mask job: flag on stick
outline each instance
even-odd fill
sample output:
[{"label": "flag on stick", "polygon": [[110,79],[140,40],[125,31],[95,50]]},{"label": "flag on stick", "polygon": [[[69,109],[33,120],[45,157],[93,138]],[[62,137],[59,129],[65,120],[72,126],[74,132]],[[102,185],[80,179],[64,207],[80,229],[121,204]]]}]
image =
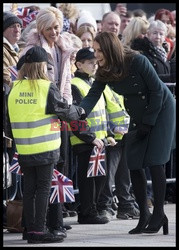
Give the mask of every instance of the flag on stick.
[{"label": "flag on stick", "polygon": [[52,183],[50,197],[50,203],[61,203],[65,202],[68,203],[75,202],[74,191],[73,186],[73,182],[68,178],[55,169],[54,170],[52,178]]},{"label": "flag on stick", "polygon": [[101,148],[103,149],[98,149],[98,147],[96,146],[94,146],[93,150],[90,157],[89,162],[87,173],[87,177],[93,177],[106,175],[105,168],[106,170],[105,153],[105,147]]},{"label": "flag on stick", "polygon": [[18,160],[18,154],[16,151],[13,157],[12,161],[10,165],[9,171],[12,173],[18,174],[21,175],[22,174]]},{"label": "flag on stick", "polygon": [[16,66],[11,66],[9,67],[8,68],[9,72],[10,71],[12,81],[15,81],[17,78],[18,73],[17,70]]},{"label": "flag on stick", "polygon": [[[53,172],[51,186],[50,199],[50,203],[61,203],[65,202],[68,203],[75,202],[75,200],[73,184],[72,180],[60,173],[58,170],[54,169]],[[19,153],[15,152],[11,165],[9,171],[12,173],[22,175],[22,174],[18,160],[18,154]]]}]

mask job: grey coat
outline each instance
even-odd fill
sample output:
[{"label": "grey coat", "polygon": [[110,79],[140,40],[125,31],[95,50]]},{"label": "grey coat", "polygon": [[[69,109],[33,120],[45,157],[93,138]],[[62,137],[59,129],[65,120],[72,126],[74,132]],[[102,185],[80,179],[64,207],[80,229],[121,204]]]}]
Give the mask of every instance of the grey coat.
[{"label": "grey coat", "polygon": [[[128,167],[130,170],[143,168],[149,166],[165,164],[169,159],[171,150],[173,145],[176,123],[175,105],[175,100],[169,89],[166,86],[159,78],[153,67],[147,58],[142,55],[135,55],[131,62],[130,68],[128,76],[119,82],[112,82],[108,83],[113,90],[117,93],[124,96],[124,101],[125,107],[131,118],[129,133],[125,136],[126,148],[126,152]],[[88,114],[99,98],[105,87],[106,83],[95,81],[87,96],[83,100],[80,105],[80,106],[84,108],[87,114]],[[141,123],[144,124],[151,125],[152,127],[150,134],[141,140],[136,135],[138,127]]]}]

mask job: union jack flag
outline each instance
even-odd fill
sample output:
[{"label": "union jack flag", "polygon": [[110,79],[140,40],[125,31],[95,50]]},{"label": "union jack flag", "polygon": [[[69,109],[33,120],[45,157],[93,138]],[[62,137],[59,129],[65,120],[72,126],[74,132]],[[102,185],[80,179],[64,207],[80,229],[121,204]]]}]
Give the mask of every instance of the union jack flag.
[{"label": "union jack flag", "polygon": [[17,78],[17,74],[18,74],[16,66],[10,66],[9,68],[8,66],[9,73],[10,71],[12,81],[15,81]]},{"label": "union jack flag", "polygon": [[87,173],[87,177],[103,176],[106,175],[105,168],[106,170],[105,153],[105,148],[100,149],[99,150],[97,146],[94,146],[93,150],[90,157],[89,162]]},{"label": "union jack flag", "polygon": [[55,169],[54,168],[52,179],[52,183],[50,197],[50,203],[52,203],[75,202],[74,191],[73,186],[73,182],[68,178]]},{"label": "union jack flag", "polygon": [[16,9],[16,13],[15,13],[18,17],[22,19],[23,18],[27,16],[29,14],[30,10],[29,8],[19,7]]},{"label": "union jack flag", "polygon": [[18,7],[16,11],[16,15],[21,19],[22,19],[23,23],[23,27],[24,29],[27,25],[28,24],[32,21],[35,20],[36,16],[38,13],[38,11],[34,11],[30,12],[30,8],[20,8]]},{"label": "union jack flag", "polygon": [[29,12],[29,16],[28,14],[27,16],[23,18],[23,22],[27,23],[25,25],[29,24],[31,22],[36,19],[36,15],[38,14],[38,11],[34,11],[30,13]]},{"label": "union jack flag", "polygon": [[22,173],[20,169],[20,166],[18,160],[18,154],[16,151],[13,157],[12,161],[10,165],[9,171],[12,173],[18,174],[21,175]]},{"label": "union jack flag", "polygon": [[[50,199],[50,203],[60,203],[67,202],[65,203],[75,202],[75,199],[73,186],[73,182],[68,178],[59,172],[58,170],[54,169],[53,172],[51,186]],[[18,154],[19,153],[15,152],[9,171],[16,174],[22,175],[22,174],[18,160]]]}]

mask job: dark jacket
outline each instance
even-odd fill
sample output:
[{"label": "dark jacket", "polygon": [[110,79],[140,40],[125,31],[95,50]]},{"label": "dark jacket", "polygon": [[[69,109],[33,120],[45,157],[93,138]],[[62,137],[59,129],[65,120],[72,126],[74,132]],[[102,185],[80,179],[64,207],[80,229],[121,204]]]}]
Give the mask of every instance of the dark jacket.
[{"label": "dark jacket", "polygon": [[173,57],[172,58],[170,61],[171,75],[171,81],[172,83],[176,83],[176,55]]},{"label": "dark jacket", "polygon": [[144,39],[140,38],[134,39],[134,40],[131,45],[131,48],[138,51],[147,57],[155,69],[158,75],[163,82],[171,82],[170,68],[170,64],[169,61],[164,61],[159,53],[155,48],[151,41],[146,37],[142,38]]},{"label": "dark jacket", "polygon": [[[107,84],[117,93],[124,96],[124,103],[126,110],[130,116],[131,120],[130,121],[129,132],[126,136],[127,146],[127,161],[129,169],[139,169],[144,167],[165,164],[169,159],[171,150],[173,143],[176,123],[175,104],[175,100],[170,91],[166,86],[159,78],[156,72],[149,61],[145,56],[139,54],[131,58],[131,65],[129,65],[129,75],[119,82],[111,82]],[[89,113],[99,98],[105,87],[106,83],[95,80],[88,94],[79,105],[84,108],[87,114]],[[142,140],[136,136],[136,132],[141,124],[146,124],[152,126],[151,133]],[[131,139],[130,143],[127,142]]]},{"label": "dark jacket", "polygon": [[[48,97],[47,96],[46,114],[56,114],[59,118],[60,119],[69,122],[72,120],[79,120],[79,119],[81,115],[81,109],[78,107],[74,105],[69,106],[66,100],[62,98],[56,85],[51,83],[49,90]],[[55,165],[58,161],[60,156],[60,152],[58,148],[57,150],[37,154],[29,155],[19,155],[18,159],[21,166],[32,166],[42,165],[43,162],[43,165],[54,163]]]}]

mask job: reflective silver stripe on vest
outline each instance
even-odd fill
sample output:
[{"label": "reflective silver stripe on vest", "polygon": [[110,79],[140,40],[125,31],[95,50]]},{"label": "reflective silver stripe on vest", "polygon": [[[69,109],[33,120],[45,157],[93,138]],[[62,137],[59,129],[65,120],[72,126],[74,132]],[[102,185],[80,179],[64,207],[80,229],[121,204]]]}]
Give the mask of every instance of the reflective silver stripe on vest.
[{"label": "reflective silver stripe on vest", "polygon": [[105,131],[107,130],[107,122],[103,122],[102,124],[93,126],[90,126],[90,131],[92,132]]},{"label": "reflective silver stripe on vest", "polygon": [[20,145],[24,145],[33,144],[45,142],[54,140],[60,138],[60,132],[57,132],[57,133],[49,135],[35,137],[33,138],[13,138],[15,139],[15,143]]},{"label": "reflective silver stripe on vest", "polygon": [[124,127],[128,129],[129,128],[129,124],[125,124],[123,123],[118,125],[122,125],[122,127]]},{"label": "reflective silver stripe on vest", "polygon": [[105,114],[105,110],[103,109],[96,111],[90,113],[87,118],[92,118],[100,116]]},{"label": "reflective silver stripe on vest", "polygon": [[11,128],[14,129],[23,129],[30,128],[34,128],[49,124],[49,120],[53,119],[57,120],[58,119],[57,116],[52,116],[54,117],[49,117],[38,121],[30,122],[12,122],[11,124]]},{"label": "reflective silver stripe on vest", "polygon": [[118,118],[122,116],[126,116],[125,112],[123,111],[117,111],[119,112],[109,113],[109,119]]}]

